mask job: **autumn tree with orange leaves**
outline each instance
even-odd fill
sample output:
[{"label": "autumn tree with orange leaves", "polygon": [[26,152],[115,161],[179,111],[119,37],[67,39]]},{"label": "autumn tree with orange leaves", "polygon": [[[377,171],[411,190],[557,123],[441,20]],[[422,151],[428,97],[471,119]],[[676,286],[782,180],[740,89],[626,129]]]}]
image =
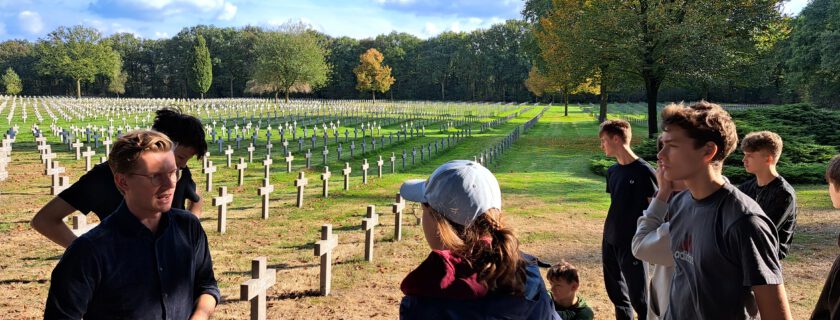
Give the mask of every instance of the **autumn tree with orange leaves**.
[{"label": "autumn tree with orange leaves", "polygon": [[395,78],[391,76],[392,67],[385,65],[381,65],[384,58],[382,54],[374,48],[370,48],[364,53],[359,56],[360,64],[353,69],[357,79],[357,84],[356,89],[363,92],[370,91],[375,104],[375,94],[377,91],[381,93],[387,92],[395,81]]}]

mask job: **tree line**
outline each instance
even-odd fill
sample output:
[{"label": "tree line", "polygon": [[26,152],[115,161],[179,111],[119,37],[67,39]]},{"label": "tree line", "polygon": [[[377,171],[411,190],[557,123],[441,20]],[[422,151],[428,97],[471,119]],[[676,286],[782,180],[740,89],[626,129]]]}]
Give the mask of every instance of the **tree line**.
[{"label": "tree line", "polygon": [[[425,40],[399,31],[364,39],[329,36],[299,23],[288,23],[275,29],[252,26],[229,28],[201,25],[185,28],[169,39],[144,39],[124,32],[105,37],[93,29],[80,26],[58,28],[37,41],[10,40],[0,43],[0,71],[13,90],[7,92],[28,95],[66,95],[199,98],[270,96],[346,99],[376,98],[426,100],[525,101],[544,100],[600,101],[604,109],[608,101],[648,101],[651,114],[657,101],[706,99],[731,102],[774,103],[805,101],[827,106],[840,103],[838,71],[840,0],[814,0],[794,19],[778,13],[782,1],[762,0],[704,1],[526,0],[522,20],[511,20],[472,32],[445,32]],[[360,76],[361,69],[389,74]],[[373,48],[378,54],[366,53]]]}]

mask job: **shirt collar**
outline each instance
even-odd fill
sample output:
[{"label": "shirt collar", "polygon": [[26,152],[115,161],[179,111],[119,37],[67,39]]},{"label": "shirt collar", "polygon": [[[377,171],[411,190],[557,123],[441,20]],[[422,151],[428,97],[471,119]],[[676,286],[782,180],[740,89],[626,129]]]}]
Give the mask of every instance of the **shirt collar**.
[{"label": "shirt collar", "polygon": [[[139,220],[128,208],[124,199],[115,212],[110,216],[116,228],[127,233],[138,236],[147,235],[156,236],[145,226]],[[158,234],[162,234],[168,227],[171,220],[169,219],[170,211],[162,213],[158,228]]]}]

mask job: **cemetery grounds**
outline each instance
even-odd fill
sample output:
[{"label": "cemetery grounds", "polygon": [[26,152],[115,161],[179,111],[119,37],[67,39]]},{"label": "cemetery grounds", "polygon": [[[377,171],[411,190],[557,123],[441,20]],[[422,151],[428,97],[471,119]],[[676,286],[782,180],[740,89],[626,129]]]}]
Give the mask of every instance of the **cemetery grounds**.
[{"label": "cemetery grounds", "polygon": [[[312,150],[313,169],[306,171],[309,179],[303,209],[296,208],[293,181],[305,163],[301,153],[295,153],[293,173],[286,173],[280,143],[274,142],[272,178],[271,212],[267,221],[260,218],[261,202],[256,190],[262,184],[265,149],[259,148],[245,174],[245,186],[237,186],[238,171],[226,167],[226,157],[210,142],[210,159],[219,169],[214,175],[214,190],[207,194],[201,161],[193,159],[189,164],[204,202],[202,224],[207,233],[223,301],[216,309],[214,319],[247,319],[250,303],[239,300],[241,283],[250,278],[251,258],[267,256],[269,268],[277,269],[276,285],[268,289],[268,319],[393,319],[398,317],[401,279],[427,256],[429,249],[412,213],[421,213],[409,203],[403,218],[402,241],[393,241],[394,217],[390,209],[402,180],[426,177],[440,164],[451,159],[470,159],[503,139],[515,129],[540,114],[545,106],[510,105],[501,107],[492,116],[472,118],[473,135],[421,162],[418,153],[417,164],[401,171],[401,149],[416,147],[446,136],[432,120],[426,128],[428,135],[368,152],[370,184],[363,186],[360,170],[362,156],[358,155],[350,162],[353,169],[349,192],[342,189],[341,167],[331,150],[330,198],[321,198],[321,149]],[[581,293],[593,308],[598,319],[613,318],[613,310],[604,290],[600,262],[600,247],[603,222],[610,202],[603,178],[588,171],[590,158],[599,153],[596,122],[583,106],[571,106],[568,118],[563,116],[563,106],[550,106],[536,124],[499,157],[487,164],[501,184],[506,222],[516,229],[523,250],[552,263],[564,258],[581,269]],[[7,127],[18,123],[20,132],[13,147],[8,179],[0,183],[0,319],[32,319],[42,317],[51,272],[63,250],[30,228],[29,222],[37,210],[53,197],[30,129],[34,120],[33,107],[18,107]],[[808,318],[831,264],[837,254],[836,231],[840,218],[831,208],[825,185],[796,185],[799,209],[798,225],[790,255],[782,262],[794,319]],[[333,253],[332,293],[326,297],[318,296],[319,260],[313,254],[314,243],[319,237],[321,224],[331,223],[339,242]],[[40,125],[73,183],[84,173],[84,159],[78,160],[47,128],[48,119]],[[368,205],[375,205],[381,223],[375,229],[375,257],[372,263],[363,260],[364,236],[360,223]],[[226,234],[216,232],[216,208],[210,204],[218,186],[225,186],[235,198],[228,208]],[[514,116],[483,133],[478,131],[479,122],[483,123]],[[382,178],[376,177],[376,161],[379,154],[386,160]],[[246,156],[247,138],[234,154],[233,163]],[[397,174],[390,174],[390,152],[397,152]],[[395,132],[400,124],[382,127],[383,132]],[[22,108],[28,108],[29,118],[25,123],[21,118]],[[646,128],[636,128],[635,144]],[[109,125],[101,116],[92,123]],[[265,145],[265,136],[260,133],[258,146]],[[297,143],[290,142],[290,149],[297,152]],[[5,123],[9,108],[0,114]],[[95,215],[89,215],[89,223],[96,222]],[[95,164],[104,151],[98,149]],[[70,126],[61,119],[57,125]]]}]

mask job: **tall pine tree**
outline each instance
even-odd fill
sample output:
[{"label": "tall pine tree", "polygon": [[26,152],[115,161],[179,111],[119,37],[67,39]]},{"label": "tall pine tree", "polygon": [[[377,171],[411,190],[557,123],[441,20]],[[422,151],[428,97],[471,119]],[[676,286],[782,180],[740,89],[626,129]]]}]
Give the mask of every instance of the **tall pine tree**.
[{"label": "tall pine tree", "polygon": [[204,98],[204,94],[208,91],[212,82],[212,66],[209,51],[207,47],[206,42],[203,36],[197,34],[196,43],[193,49],[192,61],[191,62],[189,83],[192,90],[200,94],[202,99]]}]

